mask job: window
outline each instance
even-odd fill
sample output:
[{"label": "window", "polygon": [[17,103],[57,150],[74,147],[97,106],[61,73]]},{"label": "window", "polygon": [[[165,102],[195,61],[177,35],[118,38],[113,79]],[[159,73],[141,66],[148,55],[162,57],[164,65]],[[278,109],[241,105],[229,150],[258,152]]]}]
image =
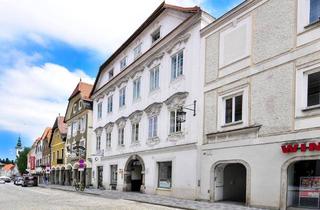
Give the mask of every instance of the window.
[{"label": "window", "polygon": [[102,118],[102,102],[101,102],[100,103],[99,102],[97,106],[98,106],[97,118],[100,119]]},{"label": "window", "polygon": [[307,96],[307,106],[310,107],[308,106],[320,105],[320,72],[316,72],[308,75]]},{"label": "window", "polygon": [[84,106],[81,104],[83,104],[80,100],[78,108],[79,112],[82,108]]},{"label": "window", "polygon": [[77,126],[78,122],[77,121],[73,121],[75,122],[72,122],[72,133],[74,137],[77,133],[78,125]]},{"label": "window", "polygon": [[71,125],[68,125],[68,129],[67,136],[70,137],[72,132],[72,131],[71,127],[72,129]]},{"label": "window", "polygon": [[80,131],[83,132],[85,131],[86,125],[86,120],[85,116],[84,116],[80,118]]},{"label": "window", "polygon": [[310,10],[309,23],[313,23],[319,21],[320,21],[320,1],[318,0],[310,0]]},{"label": "window", "polygon": [[178,114],[176,113],[179,113],[175,110],[176,111],[171,111],[170,114],[170,133],[180,132],[181,130],[181,123],[178,119]]},{"label": "window", "polygon": [[183,75],[183,51],[181,51],[177,53],[171,57],[171,70],[172,68],[171,80],[173,80],[180,76],[181,75]]},{"label": "window", "polygon": [[59,159],[60,158],[59,153],[59,151],[57,151],[57,159]]},{"label": "window", "polygon": [[127,57],[124,57],[120,62],[120,70],[123,70],[127,65]]},{"label": "window", "polygon": [[137,59],[141,54],[141,49],[142,43],[139,44],[139,45],[134,48],[134,59]]},{"label": "window", "polygon": [[53,160],[56,160],[55,153],[54,151],[53,154]]},{"label": "window", "polygon": [[154,67],[154,68],[150,70],[150,91],[151,91],[155,90],[159,88],[159,66],[158,66]]},{"label": "window", "polygon": [[124,144],[124,128],[119,128],[118,131],[118,145],[123,146]]},{"label": "window", "polygon": [[238,95],[229,98],[225,98],[224,100],[225,106],[225,124],[238,122],[241,121],[242,121],[242,95]]},{"label": "window", "polygon": [[136,123],[132,124],[132,143],[138,142],[139,140],[139,123]]},{"label": "window", "polygon": [[107,112],[110,113],[113,111],[113,95],[112,95],[108,97],[107,106]]},{"label": "window", "polygon": [[113,78],[114,74],[114,69],[110,69],[112,70],[109,70],[108,75],[108,80],[111,80]]},{"label": "window", "polygon": [[158,29],[154,31],[151,35],[152,41],[152,43],[156,42],[160,37],[160,28],[158,28]]},{"label": "window", "polygon": [[119,107],[121,107],[125,106],[125,101],[126,87],[124,87],[120,89],[119,94]]},{"label": "window", "polygon": [[158,162],[158,187],[161,188],[165,188],[170,189],[172,186],[172,162],[170,161],[166,161],[168,162]]},{"label": "window", "polygon": [[111,132],[107,132],[109,133],[106,133],[106,147],[109,148],[111,147]]},{"label": "window", "polygon": [[149,118],[149,130],[148,134],[149,138],[152,138],[157,137],[157,116],[153,116]]},{"label": "window", "polygon": [[73,113],[76,113],[77,105],[78,104],[74,104],[73,107]]},{"label": "window", "polygon": [[117,165],[110,165],[111,177],[111,183],[112,185],[116,185],[117,183]]},{"label": "window", "polygon": [[138,100],[136,99],[140,98],[140,86],[141,82],[140,77],[136,79],[133,81],[133,100]]},{"label": "window", "polygon": [[101,147],[101,137],[99,134],[96,138],[96,151],[100,151]]}]

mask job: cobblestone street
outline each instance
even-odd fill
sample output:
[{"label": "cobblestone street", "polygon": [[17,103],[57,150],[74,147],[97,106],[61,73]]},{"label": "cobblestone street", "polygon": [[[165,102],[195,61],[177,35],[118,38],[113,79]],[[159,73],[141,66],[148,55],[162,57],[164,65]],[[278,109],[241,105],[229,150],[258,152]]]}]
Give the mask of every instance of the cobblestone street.
[{"label": "cobblestone street", "polygon": [[[202,210],[261,210],[257,208],[244,207],[246,206],[225,203],[212,203],[201,201],[195,201],[164,196],[156,195],[145,194],[130,192],[123,192],[106,190],[90,189],[86,189],[82,194],[86,194],[97,195],[109,199],[117,199],[134,201],[170,207],[183,209]],[[40,187],[54,189],[58,189],[66,191],[74,191],[74,188],[69,186],[51,185],[47,186],[42,184]]]}]

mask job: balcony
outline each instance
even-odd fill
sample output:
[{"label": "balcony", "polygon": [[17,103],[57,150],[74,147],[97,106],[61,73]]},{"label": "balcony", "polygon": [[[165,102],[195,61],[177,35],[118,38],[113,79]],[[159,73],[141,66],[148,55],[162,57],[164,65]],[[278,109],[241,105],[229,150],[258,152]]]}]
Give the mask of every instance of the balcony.
[{"label": "balcony", "polygon": [[63,159],[57,159],[57,164],[63,164],[64,160],[63,162]]}]

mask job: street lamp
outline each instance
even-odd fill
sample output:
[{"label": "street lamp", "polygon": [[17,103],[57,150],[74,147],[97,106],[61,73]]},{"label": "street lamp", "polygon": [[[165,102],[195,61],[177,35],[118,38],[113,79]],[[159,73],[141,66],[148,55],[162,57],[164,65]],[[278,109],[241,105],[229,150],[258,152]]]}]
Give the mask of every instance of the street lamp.
[{"label": "street lamp", "polygon": [[[193,111],[193,116],[196,116],[196,100],[195,100],[192,102],[194,103],[186,106],[183,106],[179,107],[178,111],[177,109],[177,121],[181,123],[184,123],[186,120],[186,111],[183,110]],[[194,107],[192,108],[188,108],[188,107],[192,106]]]}]

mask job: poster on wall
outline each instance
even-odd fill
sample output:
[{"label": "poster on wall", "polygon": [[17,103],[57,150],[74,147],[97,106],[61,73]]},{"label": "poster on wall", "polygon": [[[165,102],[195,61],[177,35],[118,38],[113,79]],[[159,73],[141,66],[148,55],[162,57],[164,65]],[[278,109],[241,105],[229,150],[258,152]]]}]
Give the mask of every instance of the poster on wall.
[{"label": "poster on wall", "polygon": [[320,176],[312,176],[310,177],[300,177],[299,196],[299,206],[306,206],[315,207],[319,208],[320,204]]}]

